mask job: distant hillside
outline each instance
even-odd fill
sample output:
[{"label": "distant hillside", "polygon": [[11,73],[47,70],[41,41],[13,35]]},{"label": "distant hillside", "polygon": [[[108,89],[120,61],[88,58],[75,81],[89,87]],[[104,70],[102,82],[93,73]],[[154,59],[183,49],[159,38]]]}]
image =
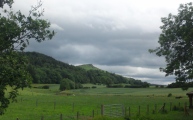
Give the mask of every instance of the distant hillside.
[{"label": "distant hillside", "polygon": [[74,82],[83,84],[84,83],[90,83],[97,84],[95,83],[104,84],[121,84],[119,83],[132,84],[139,85],[143,84],[143,82],[139,80],[136,80],[132,78],[126,78],[120,75],[114,74],[115,73],[110,73],[106,71],[101,70],[95,67],[91,64],[84,65],[78,66],[69,65],[69,64],[56,60],[55,59],[51,57],[40,53],[34,52],[27,52],[23,54],[28,58],[29,62],[28,66],[28,70],[31,75],[33,79],[33,83],[40,83],[59,84],[62,79],[67,78],[72,81]]},{"label": "distant hillside", "polygon": [[81,65],[77,66],[80,67],[86,70],[86,71],[91,70],[100,70],[100,69],[96,67],[91,64],[83,64],[85,65]]}]

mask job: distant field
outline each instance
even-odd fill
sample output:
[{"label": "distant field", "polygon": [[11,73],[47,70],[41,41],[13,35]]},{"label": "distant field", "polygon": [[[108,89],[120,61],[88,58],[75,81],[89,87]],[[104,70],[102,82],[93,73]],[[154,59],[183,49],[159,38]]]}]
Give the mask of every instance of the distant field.
[{"label": "distant field", "polygon": [[[186,102],[188,103],[188,98],[186,95],[187,91],[182,91],[181,89],[177,89],[157,88],[153,87],[149,88],[107,88],[103,85],[92,85],[88,84],[84,86],[96,86],[97,88],[86,89],[63,91],[65,92],[59,92],[59,85],[49,85],[51,89],[45,89],[33,88],[36,87],[44,86],[39,84],[33,85],[31,89],[27,88],[18,92],[20,93],[17,103],[11,103],[4,116],[0,116],[0,120],[16,120],[17,117],[20,120],[40,120],[41,116],[44,116],[44,120],[60,120],[60,114],[63,114],[63,117],[65,117],[65,120],[71,120],[76,119],[77,112],[79,112],[81,116],[88,116],[81,119],[91,119],[92,113],[94,109],[95,116],[100,116],[100,109],[102,104],[106,105],[107,104],[121,104],[125,107],[131,109],[131,114],[130,118],[133,120],[137,119],[141,120],[144,118],[156,120],[181,120],[183,119],[192,120],[193,115],[193,111],[190,112],[190,116],[184,116],[184,111],[170,111],[170,104],[183,107]],[[161,108],[164,103],[166,103],[167,114],[162,114],[157,112]],[[175,99],[176,96],[182,96],[182,99]],[[137,115],[139,110],[138,110],[140,105],[140,115]],[[149,112],[147,115],[147,106],[149,106]],[[154,109],[156,104],[156,111],[153,115]],[[172,95],[171,97],[167,97],[170,92]],[[188,91],[193,91],[193,88],[190,88]]]}]

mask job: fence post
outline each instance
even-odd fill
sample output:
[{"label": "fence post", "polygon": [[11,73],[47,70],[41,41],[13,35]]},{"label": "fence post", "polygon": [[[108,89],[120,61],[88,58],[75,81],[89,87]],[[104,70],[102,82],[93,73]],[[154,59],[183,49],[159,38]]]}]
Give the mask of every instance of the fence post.
[{"label": "fence post", "polygon": [[92,113],[93,119],[94,117],[94,111],[93,109]]},{"label": "fence post", "polygon": [[125,108],[122,104],[122,112],[123,116],[127,115],[125,113]]},{"label": "fence post", "polygon": [[104,105],[101,105],[101,114],[103,117],[104,113]]},{"label": "fence post", "polygon": [[38,105],[38,99],[36,99],[36,108]]},{"label": "fence post", "polygon": [[79,119],[79,112],[77,112],[77,120]]},{"label": "fence post", "polygon": [[171,101],[170,104],[170,110],[171,112],[172,105]]},{"label": "fence post", "polygon": [[60,120],[64,120],[62,118],[62,114],[60,114]]},{"label": "fence post", "polygon": [[41,120],[44,120],[44,116],[41,116]]},{"label": "fence post", "polygon": [[74,102],[72,105],[72,110],[74,113]]},{"label": "fence post", "polygon": [[127,113],[127,108],[125,106],[125,117]]},{"label": "fence post", "polygon": [[54,101],[54,111],[56,106],[56,101]]}]

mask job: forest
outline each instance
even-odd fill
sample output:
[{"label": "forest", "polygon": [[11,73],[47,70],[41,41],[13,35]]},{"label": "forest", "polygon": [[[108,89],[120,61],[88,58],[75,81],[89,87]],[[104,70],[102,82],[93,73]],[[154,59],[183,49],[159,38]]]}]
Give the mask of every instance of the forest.
[{"label": "forest", "polygon": [[148,86],[147,82],[143,82],[140,80],[136,80],[132,78],[127,78],[117,74],[98,69],[91,64],[87,65],[94,68],[92,69],[84,69],[84,67],[80,66],[68,65],[70,64],[66,63],[56,60],[53,58],[49,56],[40,53],[34,52],[23,52],[25,53],[20,53],[25,56],[29,61],[27,69],[31,75],[33,80],[32,82],[34,83],[43,84],[59,84],[61,80],[66,79],[70,80],[74,82],[82,84],[86,83],[99,84],[104,84],[109,86],[115,84],[126,84],[142,86],[146,85]]}]

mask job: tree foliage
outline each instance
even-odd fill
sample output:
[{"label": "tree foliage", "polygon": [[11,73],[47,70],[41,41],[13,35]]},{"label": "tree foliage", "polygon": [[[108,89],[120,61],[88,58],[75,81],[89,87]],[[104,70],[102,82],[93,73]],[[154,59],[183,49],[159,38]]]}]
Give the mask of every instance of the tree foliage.
[{"label": "tree foliage", "polygon": [[[48,21],[41,19],[41,15],[42,16],[44,11],[38,11],[38,8],[42,5],[40,0],[37,6],[32,7],[27,16],[23,14],[19,11],[15,13],[12,9],[8,10],[4,10],[0,8],[1,12],[0,13],[0,61],[1,64],[0,67],[0,115],[4,114],[4,113],[10,102],[10,100],[15,101],[18,94],[18,89],[30,86],[31,80],[31,75],[27,72],[28,61],[24,55],[23,57],[23,51],[27,46],[28,45],[30,40],[35,40],[39,42],[43,41],[47,39],[52,39],[53,35],[54,37],[54,32],[49,30],[50,24]],[[11,7],[13,0],[0,0],[0,7],[3,7],[4,4],[8,4]],[[6,96],[6,90],[9,86],[12,90]]]},{"label": "tree foliage", "polygon": [[192,3],[189,3],[185,4],[181,4],[178,10],[178,14],[176,15],[169,14],[168,17],[165,17],[161,19],[163,24],[160,28],[162,29],[162,33],[160,35],[159,40],[158,42],[160,46],[153,50],[148,50],[151,52],[156,53],[157,56],[164,56],[167,63],[165,68],[160,68],[160,70],[166,73],[166,76],[173,75],[177,76],[176,77],[176,81],[179,82],[186,82],[193,78],[193,61],[192,63],[193,57],[193,39],[192,41],[193,35],[193,8]]},{"label": "tree foliage", "polygon": [[83,88],[83,87],[80,83],[76,83],[71,80],[67,78],[65,78],[60,81],[60,86],[59,90],[64,91],[65,90],[76,89]]}]

